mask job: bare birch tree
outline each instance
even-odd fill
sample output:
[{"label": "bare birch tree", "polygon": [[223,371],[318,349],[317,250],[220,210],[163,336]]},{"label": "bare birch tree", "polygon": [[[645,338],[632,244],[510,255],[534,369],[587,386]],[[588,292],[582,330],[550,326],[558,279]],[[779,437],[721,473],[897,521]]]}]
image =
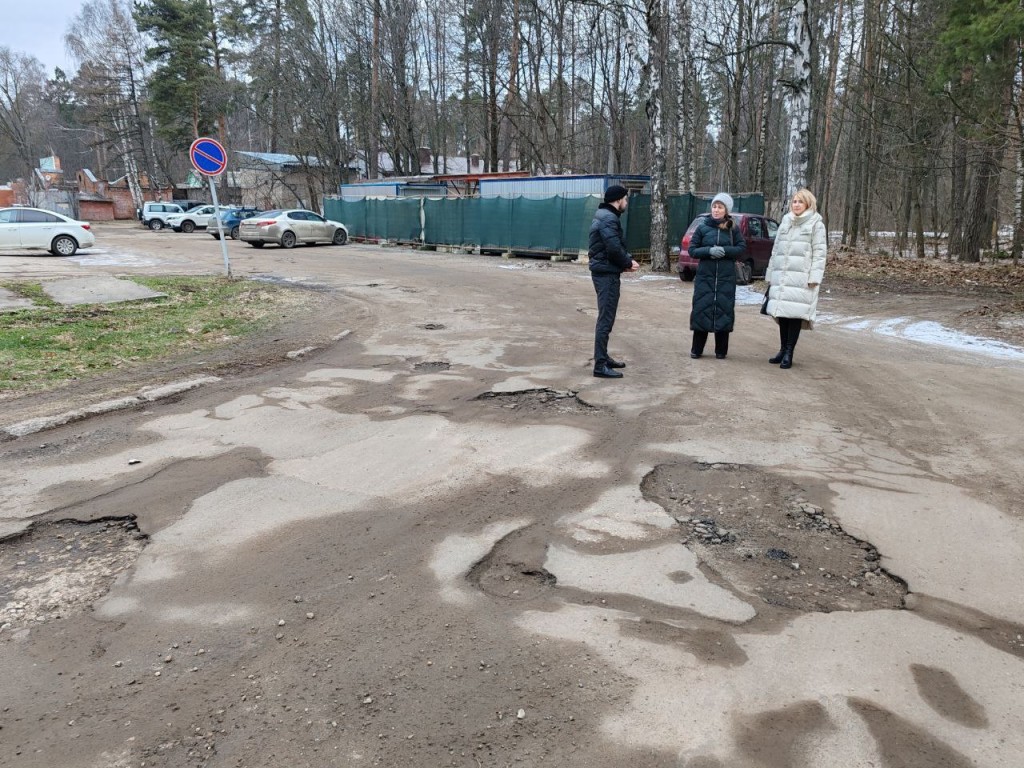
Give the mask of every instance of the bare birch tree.
[{"label": "bare birch tree", "polygon": [[809,176],[809,128],[811,101],[811,33],[809,19],[809,0],[796,0],[792,8],[789,26],[789,41],[792,59],[791,77],[783,81],[789,95],[788,101],[790,126],[786,158],[787,173],[784,194],[791,195],[798,189],[811,183]]}]

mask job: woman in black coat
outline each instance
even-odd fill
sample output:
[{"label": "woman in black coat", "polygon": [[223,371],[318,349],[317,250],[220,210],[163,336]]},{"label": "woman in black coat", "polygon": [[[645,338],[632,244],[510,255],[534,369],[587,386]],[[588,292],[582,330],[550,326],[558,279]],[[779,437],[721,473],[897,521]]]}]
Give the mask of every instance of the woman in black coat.
[{"label": "woman in black coat", "polygon": [[739,229],[731,217],[733,201],[730,195],[721,192],[713,198],[710,213],[697,228],[691,237],[688,249],[689,255],[699,261],[694,281],[693,302],[690,318],[690,327],[693,332],[693,340],[690,357],[696,359],[702,356],[709,333],[715,333],[715,358],[724,359],[728,352],[729,334],[733,331],[735,314],[736,272],[735,262],[745,254],[745,242]]}]

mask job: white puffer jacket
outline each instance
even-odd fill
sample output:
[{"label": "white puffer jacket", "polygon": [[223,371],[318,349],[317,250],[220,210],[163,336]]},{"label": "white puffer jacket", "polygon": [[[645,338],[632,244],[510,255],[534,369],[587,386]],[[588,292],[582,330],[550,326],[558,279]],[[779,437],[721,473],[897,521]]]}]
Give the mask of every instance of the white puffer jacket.
[{"label": "white puffer jacket", "polygon": [[[809,211],[796,218],[791,212],[785,215],[776,234],[771,258],[766,271],[766,279],[770,286],[767,313],[774,318],[791,318],[804,320],[803,328],[813,328],[819,292],[826,264],[827,244],[827,234],[822,217],[816,212]],[[817,283],[814,288],[809,288],[809,283]]]}]

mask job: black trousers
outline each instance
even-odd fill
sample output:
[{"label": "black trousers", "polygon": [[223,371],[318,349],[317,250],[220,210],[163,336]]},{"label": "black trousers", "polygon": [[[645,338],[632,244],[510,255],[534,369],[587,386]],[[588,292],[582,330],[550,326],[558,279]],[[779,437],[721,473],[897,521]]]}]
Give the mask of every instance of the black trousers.
[{"label": "black trousers", "polygon": [[[730,331],[717,331],[714,333],[715,343],[715,355],[726,355],[728,352]],[[694,331],[691,351],[699,355],[703,353],[709,334],[707,331]]]},{"label": "black trousers", "polygon": [[795,318],[782,318],[778,318],[780,341],[780,348],[795,347],[802,327],[802,320]]},{"label": "black trousers", "polygon": [[620,294],[620,274],[592,273],[592,278],[596,293],[598,314],[595,330],[594,359],[595,368],[606,365],[609,358],[607,346],[614,325]]}]

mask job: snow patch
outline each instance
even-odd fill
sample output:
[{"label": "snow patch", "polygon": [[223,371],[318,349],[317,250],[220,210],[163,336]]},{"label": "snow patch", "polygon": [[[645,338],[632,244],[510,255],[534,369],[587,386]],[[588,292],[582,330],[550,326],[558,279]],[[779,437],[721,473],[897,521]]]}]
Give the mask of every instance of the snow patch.
[{"label": "snow patch", "polygon": [[906,340],[930,346],[972,352],[990,357],[1007,360],[1024,360],[1024,349],[1007,343],[954,330],[934,321],[920,321],[904,317],[877,319],[819,314],[817,320],[821,324],[835,325],[844,330],[859,332],[868,331],[882,335]]}]

